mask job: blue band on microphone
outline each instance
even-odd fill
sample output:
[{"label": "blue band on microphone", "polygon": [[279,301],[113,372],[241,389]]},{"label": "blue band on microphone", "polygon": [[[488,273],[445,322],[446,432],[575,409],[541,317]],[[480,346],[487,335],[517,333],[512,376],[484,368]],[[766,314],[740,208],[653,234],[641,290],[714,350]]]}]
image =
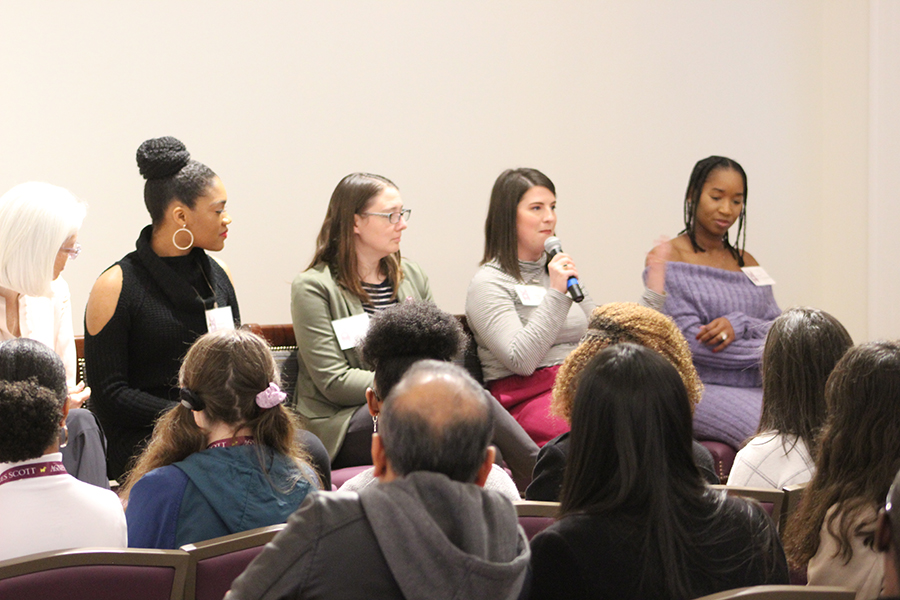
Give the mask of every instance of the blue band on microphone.
[{"label": "blue band on microphone", "polygon": [[579,281],[575,276],[571,277],[567,280],[567,288],[568,288],[574,285],[580,285]]}]

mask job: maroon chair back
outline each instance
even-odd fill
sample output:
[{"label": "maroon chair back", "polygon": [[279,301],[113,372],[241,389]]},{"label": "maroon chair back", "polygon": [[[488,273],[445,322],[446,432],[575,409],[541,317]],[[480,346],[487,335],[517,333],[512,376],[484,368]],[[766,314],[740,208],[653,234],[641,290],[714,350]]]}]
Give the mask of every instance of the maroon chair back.
[{"label": "maroon chair back", "polygon": [[523,528],[529,540],[552,524],[556,519],[559,509],[559,502],[528,501],[525,500],[514,503],[517,513],[519,523]]},{"label": "maroon chair back", "polygon": [[187,597],[199,600],[222,600],[233,582],[262,551],[267,543],[284,528],[286,524],[278,524],[180,547],[189,555],[192,568],[189,572],[185,588]]},{"label": "maroon chair back", "polygon": [[736,450],[730,446],[722,442],[707,440],[698,440],[699,443],[709,450],[712,456],[717,476],[722,484],[726,482],[731,469],[733,465],[736,454]]},{"label": "maroon chair back", "polygon": [[188,568],[188,554],[177,550],[115,549],[97,549],[85,548],[42,553],[0,562],[0,598],[7,600],[118,600],[122,598],[137,600],[182,600]]},{"label": "maroon chair back", "polygon": [[779,530],[785,495],[783,491],[774,489],[745,487],[739,486],[715,485],[710,487],[723,490],[729,495],[741,497],[754,500],[769,514],[773,521],[773,525]]},{"label": "maroon chair back", "polygon": [[518,519],[519,523],[523,528],[529,541],[536,535],[545,529],[553,523],[555,519],[551,517],[520,517]]}]

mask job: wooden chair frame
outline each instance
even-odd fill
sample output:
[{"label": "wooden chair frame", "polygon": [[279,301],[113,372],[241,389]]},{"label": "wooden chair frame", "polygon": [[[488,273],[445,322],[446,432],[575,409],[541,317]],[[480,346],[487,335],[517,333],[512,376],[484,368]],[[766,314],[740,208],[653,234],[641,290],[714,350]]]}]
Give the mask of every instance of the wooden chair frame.
[{"label": "wooden chair frame", "polygon": [[517,517],[546,517],[555,518],[558,516],[560,504],[559,502],[553,502],[522,500],[513,503],[516,509]]},{"label": "wooden chair frame", "polygon": [[855,596],[855,591],[845,588],[829,586],[766,585],[742,588],[721,592],[701,597],[696,600],[853,600]]},{"label": "wooden chair frame", "polygon": [[780,531],[784,531],[789,519],[796,510],[803,498],[808,482],[783,487],[784,499],[784,505],[781,518],[781,527]]}]

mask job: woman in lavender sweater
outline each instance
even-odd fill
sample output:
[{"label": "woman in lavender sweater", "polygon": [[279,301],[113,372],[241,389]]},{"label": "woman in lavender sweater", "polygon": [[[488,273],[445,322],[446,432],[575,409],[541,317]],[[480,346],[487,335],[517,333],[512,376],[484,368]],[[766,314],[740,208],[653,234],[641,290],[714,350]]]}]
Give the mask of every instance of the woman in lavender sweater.
[{"label": "woman in lavender sweater", "polygon": [[[737,449],[756,431],[759,421],[762,399],[760,372],[761,352],[770,324],[781,312],[774,299],[771,285],[757,285],[742,268],[758,266],[758,262],[744,249],[746,233],[743,228],[747,193],[747,179],[744,170],[737,162],[725,157],[713,156],[697,162],[691,175],[685,198],[685,228],[676,238],[653,249],[646,258],[648,270],[666,262],[663,312],[671,316],[686,337],[691,347],[695,366],[705,386],[704,395],[694,414],[694,434],[697,439],[722,441]],[[734,244],[729,239],[728,230],[737,222]],[[648,279],[647,284],[652,290],[654,283]]]}]

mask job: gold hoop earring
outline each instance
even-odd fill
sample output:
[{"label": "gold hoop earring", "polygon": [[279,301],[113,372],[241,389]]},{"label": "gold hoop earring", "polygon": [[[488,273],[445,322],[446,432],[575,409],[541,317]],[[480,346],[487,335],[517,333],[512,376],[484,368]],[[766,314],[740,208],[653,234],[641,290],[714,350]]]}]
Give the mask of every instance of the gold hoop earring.
[{"label": "gold hoop earring", "polygon": [[[177,230],[173,233],[172,242],[174,246],[178,249],[183,251],[191,249],[194,243],[194,237],[192,232],[187,228],[185,223],[181,228]],[[189,243],[185,246],[179,246],[176,240],[176,237],[179,232],[186,232],[190,237]]]}]

